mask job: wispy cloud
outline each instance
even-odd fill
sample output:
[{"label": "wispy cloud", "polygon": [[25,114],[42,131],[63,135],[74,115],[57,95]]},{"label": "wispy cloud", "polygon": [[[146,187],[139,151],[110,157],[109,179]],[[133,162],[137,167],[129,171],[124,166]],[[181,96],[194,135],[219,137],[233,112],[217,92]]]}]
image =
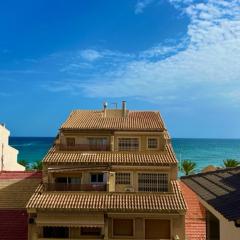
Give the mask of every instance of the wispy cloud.
[{"label": "wispy cloud", "polygon": [[135,14],[139,14],[143,12],[146,7],[155,1],[156,0],[138,0],[138,1],[135,6]]},{"label": "wispy cloud", "polygon": [[91,49],[88,49],[81,51],[80,54],[82,58],[86,60],[92,62],[90,61],[94,61],[102,57],[101,53],[95,50]]},{"label": "wispy cloud", "polygon": [[[98,76],[93,83],[85,84],[84,89],[86,94],[93,96],[106,96],[121,97],[126,96],[151,98],[168,100],[185,99],[191,101],[199,99],[208,99],[212,101],[216,101],[220,95],[232,101],[234,99],[239,100],[239,95],[235,93],[236,89],[240,90],[240,70],[238,61],[240,58],[240,2],[235,0],[230,1],[220,0],[212,0],[200,2],[171,0],[172,4],[189,17],[190,23],[184,40],[175,45],[159,45],[143,52],[139,53],[139,57],[124,63],[120,66],[112,69],[103,75]],[[167,57],[152,60],[151,57],[158,57],[164,55]]]},{"label": "wispy cloud", "polygon": [[[44,59],[36,61],[36,70],[50,71],[51,74],[41,78],[43,89],[53,92],[67,92],[73,94],[79,94],[89,97],[131,97],[145,99],[146,101],[159,102],[174,106],[185,104],[189,102],[204,102],[208,104],[216,102],[232,103],[239,103],[240,81],[240,70],[239,66],[240,52],[240,2],[236,0],[216,0],[192,1],[168,0],[178,10],[180,15],[185,14],[189,19],[187,31],[184,37],[178,41],[166,41],[158,44],[136,54],[124,53],[115,50],[91,48],[52,54]],[[41,69],[37,68],[41,64]]]}]

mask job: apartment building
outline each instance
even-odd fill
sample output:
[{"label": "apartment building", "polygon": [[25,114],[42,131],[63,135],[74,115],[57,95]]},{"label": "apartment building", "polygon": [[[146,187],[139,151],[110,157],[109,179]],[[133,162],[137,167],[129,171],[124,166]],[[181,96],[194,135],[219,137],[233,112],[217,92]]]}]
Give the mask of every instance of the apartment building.
[{"label": "apartment building", "polygon": [[185,239],[185,221],[186,205],[177,178],[178,167],[176,158],[171,145],[170,137],[159,112],[155,111],[131,111],[126,108],[126,102],[122,101],[122,109],[108,109],[105,103],[102,110],[74,110],[60,128],[57,136],[53,145],[43,160],[43,175],[42,182],[27,204],[27,209],[29,216],[29,239],[138,239]]}]

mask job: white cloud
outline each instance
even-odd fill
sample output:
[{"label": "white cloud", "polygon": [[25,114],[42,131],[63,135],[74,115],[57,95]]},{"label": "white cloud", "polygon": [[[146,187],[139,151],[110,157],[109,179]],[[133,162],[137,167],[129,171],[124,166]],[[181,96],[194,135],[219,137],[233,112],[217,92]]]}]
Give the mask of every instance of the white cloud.
[{"label": "white cloud", "polygon": [[[95,82],[85,84],[84,88],[86,95],[106,97],[104,96],[121,97],[139,97],[160,99],[164,99],[168,101],[189,100],[208,99],[212,101],[217,101],[223,97],[228,100],[237,99],[239,95],[235,93],[236,89],[240,91],[240,69],[239,65],[240,55],[240,0],[215,0],[203,1],[202,3],[190,1],[182,1],[172,0],[171,3],[178,7],[179,11],[184,12],[188,16],[190,21],[186,37],[187,41],[172,45],[159,45],[143,52],[139,54],[140,57],[123,63],[122,65],[110,70],[103,75],[95,76],[92,80]],[[150,59],[154,57],[165,56],[167,57],[162,58]]]},{"label": "white cloud", "polygon": [[95,50],[91,49],[87,49],[82,51],[81,50],[80,54],[83,59],[92,62],[90,61],[94,61],[102,57],[101,53]]},{"label": "white cloud", "polygon": [[138,0],[137,4],[135,6],[135,14],[139,14],[142,13],[145,8],[153,2],[156,0]]}]

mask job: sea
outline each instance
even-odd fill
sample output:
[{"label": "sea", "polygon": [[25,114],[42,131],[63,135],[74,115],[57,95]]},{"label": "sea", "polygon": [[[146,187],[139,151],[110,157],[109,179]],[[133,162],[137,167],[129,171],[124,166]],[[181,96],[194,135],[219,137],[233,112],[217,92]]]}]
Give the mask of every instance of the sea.
[{"label": "sea", "polygon": [[[173,147],[177,158],[179,162],[186,160],[190,160],[196,162],[197,166],[195,171],[197,172],[209,165],[212,165],[222,167],[223,165],[223,160],[228,159],[233,159],[240,160],[240,139],[199,139],[173,138],[172,141]],[[52,145],[54,141],[54,137],[10,137],[10,145],[19,150],[18,160],[25,160],[31,164],[38,160],[42,159]]]}]

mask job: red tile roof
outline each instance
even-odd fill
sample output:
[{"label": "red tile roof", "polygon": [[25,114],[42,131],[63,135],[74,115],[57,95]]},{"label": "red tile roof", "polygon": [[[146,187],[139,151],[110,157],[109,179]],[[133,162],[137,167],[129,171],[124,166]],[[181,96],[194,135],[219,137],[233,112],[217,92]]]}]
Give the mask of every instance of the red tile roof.
[{"label": "red tile roof", "polygon": [[52,209],[67,210],[72,209],[72,210],[95,211],[135,212],[158,212],[166,211],[170,212],[181,211],[186,212],[186,205],[180,189],[179,183],[176,181],[171,181],[173,193],[135,193],[99,192],[72,192],[50,191],[43,191],[43,187],[40,185],[38,189],[28,202],[27,207],[29,209]]},{"label": "red tile roof", "polygon": [[[155,111],[128,111],[127,117],[122,117],[121,115],[115,114],[111,114],[111,117],[104,117],[104,114],[102,110],[73,110],[67,120],[62,124],[61,129],[94,129],[117,130],[139,130],[164,131],[165,127],[162,119],[159,112]],[[117,112],[122,110],[106,110],[108,111]]]},{"label": "red tile roof", "polygon": [[27,211],[25,210],[16,210],[0,209],[0,239],[3,240],[27,240],[28,228],[28,218]]},{"label": "red tile roof", "polygon": [[0,209],[25,209],[26,204],[27,202],[30,198],[41,181],[42,176],[41,172],[25,172],[11,171],[9,172],[0,172]]},{"label": "red tile roof", "polygon": [[37,178],[41,178],[42,176],[42,172],[40,171],[0,171],[0,180],[3,179],[18,179],[33,178],[33,179]]},{"label": "red tile roof", "polygon": [[60,151],[53,147],[48,152],[43,161],[45,163],[67,163],[90,164],[101,164],[124,165],[171,165],[178,164],[173,150],[171,144],[167,144],[166,151],[161,152],[157,153],[135,153],[125,152],[127,153],[119,152],[92,152],[70,151]]},{"label": "red tile roof", "polygon": [[188,240],[206,240],[206,214],[205,209],[199,201],[197,195],[186,185],[182,182],[181,181],[181,186],[182,192],[186,202],[188,208],[186,213],[185,220],[185,226],[186,236]]}]

